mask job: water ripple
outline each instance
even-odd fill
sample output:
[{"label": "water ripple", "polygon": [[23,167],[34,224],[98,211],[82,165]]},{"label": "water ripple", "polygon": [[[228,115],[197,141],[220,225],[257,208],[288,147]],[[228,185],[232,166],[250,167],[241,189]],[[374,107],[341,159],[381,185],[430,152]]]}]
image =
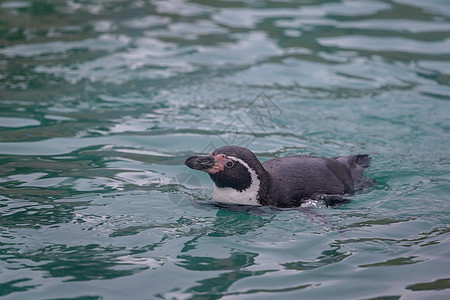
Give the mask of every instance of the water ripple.
[{"label": "water ripple", "polygon": [[[390,299],[448,299],[449,215],[448,203],[449,187],[450,8],[445,0],[232,1],[166,0],[43,1],[2,1],[0,5],[0,293],[5,298],[53,299],[72,298],[138,299],[155,297],[165,299],[220,298]],[[352,153],[370,153],[374,160],[368,174],[378,185],[352,196],[353,202],[335,209],[317,208],[284,209],[219,205],[211,201],[212,184],[207,174],[191,172],[182,164],[187,156],[208,152],[228,143],[249,146],[261,160],[300,154],[332,157]]]}]

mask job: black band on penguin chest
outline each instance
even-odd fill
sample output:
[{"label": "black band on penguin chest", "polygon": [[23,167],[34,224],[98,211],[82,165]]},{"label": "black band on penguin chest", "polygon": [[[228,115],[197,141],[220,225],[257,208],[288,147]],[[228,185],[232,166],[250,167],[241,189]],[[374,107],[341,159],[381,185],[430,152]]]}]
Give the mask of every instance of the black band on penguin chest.
[{"label": "black band on penguin chest", "polygon": [[236,164],[232,169],[221,172],[214,174],[209,174],[211,179],[212,179],[217,187],[222,188],[232,188],[241,192],[249,188],[252,183],[252,179],[250,174],[247,169],[242,170],[242,169],[236,166],[240,164]]}]

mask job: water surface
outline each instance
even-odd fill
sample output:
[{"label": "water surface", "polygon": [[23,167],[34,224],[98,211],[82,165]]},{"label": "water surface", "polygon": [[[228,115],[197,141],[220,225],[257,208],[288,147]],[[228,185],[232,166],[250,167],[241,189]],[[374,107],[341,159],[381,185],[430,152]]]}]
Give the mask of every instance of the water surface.
[{"label": "water surface", "polygon": [[[0,295],[7,299],[424,299],[448,299],[450,292],[450,154],[450,5],[445,0],[289,1],[106,1],[1,1],[0,6]],[[262,160],[296,154],[328,156],[368,153],[374,158],[368,175],[379,183],[374,187],[352,196],[353,202],[337,208],[291,209],[220,207],[209,204],[212,184],[207,175],[187,169],[182,163],[190,154],[205,153],[229,143],[249,147]]]}]

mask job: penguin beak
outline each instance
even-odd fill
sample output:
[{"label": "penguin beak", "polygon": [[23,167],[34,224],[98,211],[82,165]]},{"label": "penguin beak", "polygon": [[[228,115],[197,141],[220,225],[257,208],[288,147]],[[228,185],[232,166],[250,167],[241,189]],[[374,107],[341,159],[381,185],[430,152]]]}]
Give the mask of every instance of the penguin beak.
[{"label": "penguin beak", "polygon": [[214,155],[210,155],[208,156],[194,156],[190,157],[186,160],[184,164],[191,169],[204,171],[208,173],[212,173],[213,174],[223,170],[222,156],[220,155],[212,156]]}]

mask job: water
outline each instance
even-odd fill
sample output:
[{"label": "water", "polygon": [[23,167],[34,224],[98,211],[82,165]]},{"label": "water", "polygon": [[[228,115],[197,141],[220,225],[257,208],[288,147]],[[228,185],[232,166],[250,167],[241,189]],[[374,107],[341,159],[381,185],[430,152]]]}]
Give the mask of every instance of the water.
[{"label": "water", "polygon": [[[5,299],[405,299],[448,299],[450,294],[450,157],[450,4],[447,0],[287,1],[42,1],[1,1],[0,12],[0,295]],[[329,156],[368,153],[374,158],[369,174],[379,184],[352,197],[353,202],[335,209],[323,208],[291,209],[221,207],[208,203],[213,184],[206,175],[182,166],[185,158],[229,143],[250,147],[261,160],[295,154]]]}]

